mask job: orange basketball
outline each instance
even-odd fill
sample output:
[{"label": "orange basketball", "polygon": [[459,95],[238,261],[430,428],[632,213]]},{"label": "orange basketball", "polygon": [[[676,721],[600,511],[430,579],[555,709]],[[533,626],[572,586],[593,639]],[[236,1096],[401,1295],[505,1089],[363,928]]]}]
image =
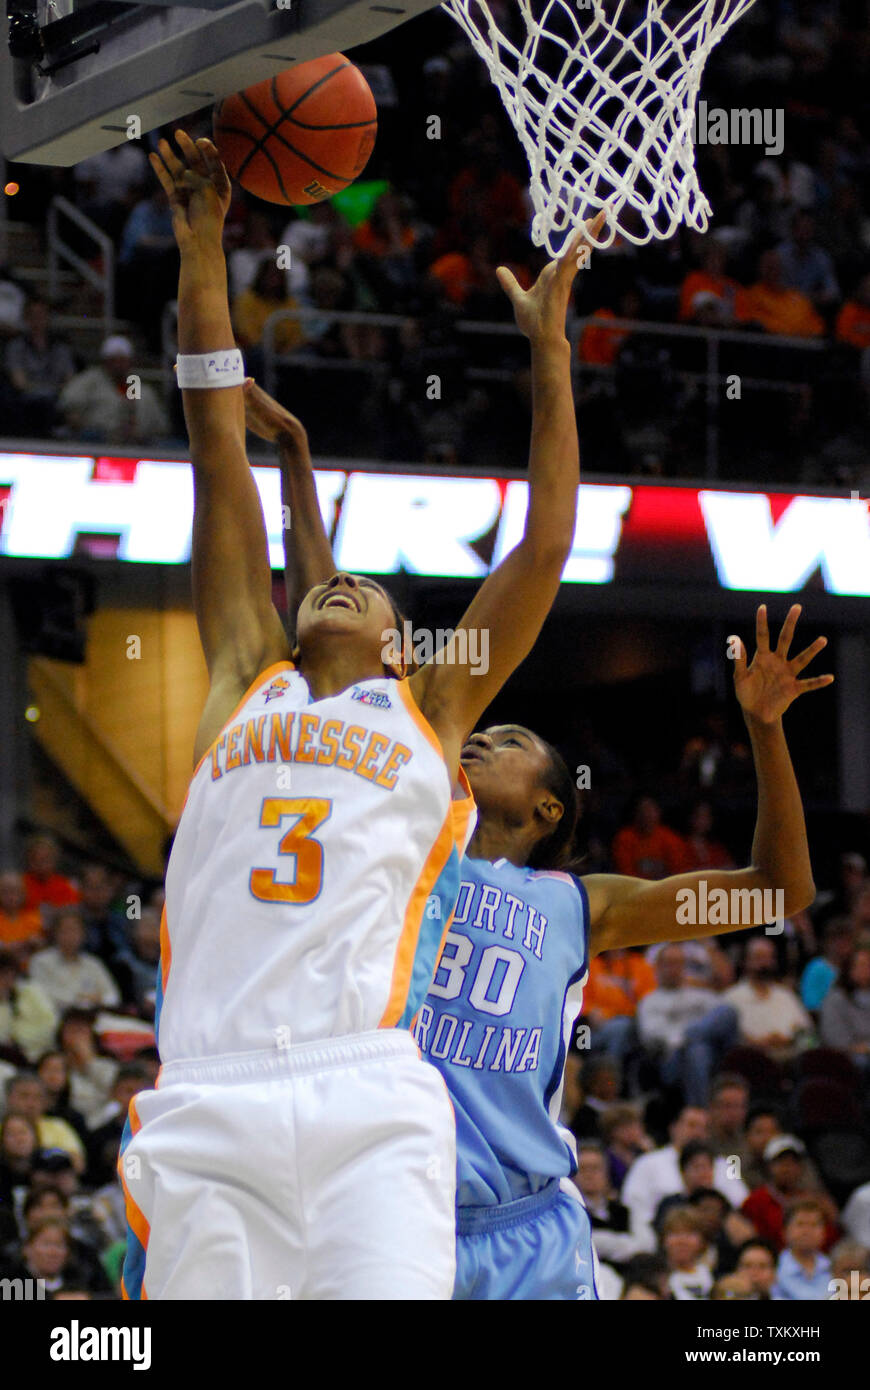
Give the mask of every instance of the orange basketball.
[{"label": "orange basketball", "polygon": [[377,107],[364,75],[340,52],[297,65],[225,99],[215,106],[213,121],[215,143],[229,174],[253,195],[270,202],[292,205],[317,203],[351,184],[364,169],[374,146],[377,128]]}]

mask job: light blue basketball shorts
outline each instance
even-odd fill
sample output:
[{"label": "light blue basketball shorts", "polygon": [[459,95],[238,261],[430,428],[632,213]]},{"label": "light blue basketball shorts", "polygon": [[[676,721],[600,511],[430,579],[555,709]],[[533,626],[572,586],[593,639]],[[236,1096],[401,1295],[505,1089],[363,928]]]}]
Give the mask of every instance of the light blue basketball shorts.
[{"label": "light blue basketball shorts", "polygon": [[589,1218],[575,1185],[567,1179],[555,1179],[533,1196],[490,1207],[459,1208],[457,1214],[457,1268],[453,1300],[598,1300],[596,1281],[597,1259],[593,1248]]}]

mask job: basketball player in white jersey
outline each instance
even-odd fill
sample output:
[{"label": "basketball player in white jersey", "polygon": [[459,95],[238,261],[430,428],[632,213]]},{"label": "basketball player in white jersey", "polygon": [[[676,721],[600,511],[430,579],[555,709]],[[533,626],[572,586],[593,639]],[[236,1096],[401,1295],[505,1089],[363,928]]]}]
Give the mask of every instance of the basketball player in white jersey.
[{"label": "basketball player in white jersey", "polygon": [[[460,858],[471,831],[473,803],[459,764],[460,748],[481,713],[532,646],[553,600],[573,540],[579,464],[565,317],[582,238],[525,293],[505,268],[498,273],[531,344],[534,410],[528,515],[522,541],[486,580],[459,626],[450,660],[424,666],[407,679],[403,652],[384,638],[397,627],[395,609],[379,584],[338,573],[306,594],[299,610],[293,651],[273,605],[264,520],[244,444],[243,367],[231,333],[221,235],[231,187],[213,144],[177,133],[178,153],[163,140],[151,162],[169,199],[180,254],[178,365],[194,473],[193,591],[210,686],[195,745],[195,768],[168,865],[162,936],[158,1039],[163,1064],[157,1087],[134,1100],[120,1162],[130,1228],[123,1284],[128,1297],[229,1299],[450,1298],[454,1275],[455,1127],[443,1080],[421,1058],[407,1030],[425,994],[456,902]],[[485,673],[459,662],[463,627],[489,631],[489,668]]]}]

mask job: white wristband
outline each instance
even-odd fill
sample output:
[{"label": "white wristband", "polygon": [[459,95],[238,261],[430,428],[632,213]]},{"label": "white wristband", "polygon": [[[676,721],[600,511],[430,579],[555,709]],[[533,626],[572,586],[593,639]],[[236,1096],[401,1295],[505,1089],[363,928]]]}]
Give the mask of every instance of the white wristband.
[{"label": "white wristband", "polygon": [[243,385],[246,378],[242,354],[238,348],[221,350],[211,353],[177,356],[177,381],[179,388],[218,389]]}]

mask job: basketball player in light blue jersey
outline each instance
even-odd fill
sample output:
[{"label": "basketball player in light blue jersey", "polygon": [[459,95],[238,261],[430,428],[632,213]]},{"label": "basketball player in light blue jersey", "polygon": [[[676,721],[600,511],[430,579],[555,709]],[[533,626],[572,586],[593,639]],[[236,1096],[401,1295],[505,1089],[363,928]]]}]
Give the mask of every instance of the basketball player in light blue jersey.
[{"label": "basketball player in light blue jersey", "polygon": [[[459,897],[436,974],[414,1025],[418,1046],[447,1080],[457,1119],[457,1299],[596,1299],[595,1264],[589,1221],[571,1177],[577,1165],[573,1138],[558,1122],[567,1050],[592,955],[608,950],[712,935],[747,927],[744,911],[710,925],[692,925],[684,908],[691,895],[725,889],[728,903],[753,904],[746,891],[780,889],[779,913],[786,916],[810,904],[814,891],[802,806],[782,727],[782,715],[797,696],[831,684],[832,675],[798,681],[797,676],[826,643],[821,637],[792,659],[788,655],[800,607],[790,609],[775,650],[770,649],[765,606],[757,610],[755,658],[750,666],[740,639],[730,639],[736,691],[749,731],[760,791],[751,865],[741,870],[693,872],[654,882],[618,875],[576,876],[560,867],[570,856],[577,814],[573,781],[556,749],[525,728],[505,725],[471,736],[460,757],[478,807],[478,823],[463,864]],[[288,559],[288,598],[329,571],[333,561],[320,515],[303,427],[253,383],[245,385],[248,427],[281,444],[284,495],[299,523],[297,543]],[[760,912],[749,920],[761,927],[773,919]]]},{"label": "basketball player in light blue jersey", "polygon": [[[800,608],[794,605],[788,614],[775,651],[770,651],[765,607],[757,612],[757,655],[749,666],[741,643],[735,661],[735,688],[749,729],[759,787],[758,811],[751,866],[741,870],[688,873],[655,882],[604,873],[578,877],[558,867],[570,856],[577,814],[573,780],[557,750],[527,729],[507,724],[471,736],[461,759],[478,807],[478,823],[463,862],[459,899],[433,983],[415,1022],[417,1045],[447,1080],[457,1120],[457,1274],[454,1299],[597,1299],[594,1255],[589,1219],[572,1180],[577,1158],[573,1136],[558,1124],[567,1052],[591,957],[606,950],[700,937],[746,928],[746,915],[731,910],[733,890],[782,889],[781,916],[805,908],[815,897],[802,807],[782,728],[782,714],[798,695],[831,684],[832,675],[798,681],[797,675],[826,643],[822,637],[789,661],[788,652]],[[681,907],[704,881],[708,902],[716,889],[727,890],[729,909],[717,925],[692,925]],[[760,927],[773,919],[760,912],[750,920]]]}]

